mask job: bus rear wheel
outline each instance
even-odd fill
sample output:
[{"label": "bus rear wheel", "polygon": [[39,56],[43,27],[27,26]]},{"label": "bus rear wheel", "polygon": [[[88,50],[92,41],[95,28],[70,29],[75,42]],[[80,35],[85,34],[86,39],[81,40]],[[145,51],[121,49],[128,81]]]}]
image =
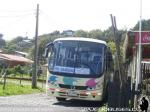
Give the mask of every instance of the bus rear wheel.
[{"label": "bus rear wheel", "polygon": [[66,101],[66,98],[56,97],[57,101],[63,102]]}]

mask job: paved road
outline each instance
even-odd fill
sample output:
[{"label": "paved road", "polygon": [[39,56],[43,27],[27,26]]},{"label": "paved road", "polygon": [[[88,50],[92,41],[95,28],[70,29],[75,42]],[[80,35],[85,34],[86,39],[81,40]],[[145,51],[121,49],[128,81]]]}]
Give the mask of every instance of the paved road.
[{"label": "paved road", "polygon": [[[57,102],[57,100],[56,99],[52,97],[48,97],[45,93],[38,93],[38,94],[20,95],[4,97],[0,97],[0,112],[81,112],[87,112],[87,108],[86,107],[91,108],[94,107],[94,110],[98,109],[95,107],[99,107],[100,103],[85,102],[81,101],[73,101],[69,100],[65,102]],[[86,111],[85,111],[85,107],[86,109]]]}]

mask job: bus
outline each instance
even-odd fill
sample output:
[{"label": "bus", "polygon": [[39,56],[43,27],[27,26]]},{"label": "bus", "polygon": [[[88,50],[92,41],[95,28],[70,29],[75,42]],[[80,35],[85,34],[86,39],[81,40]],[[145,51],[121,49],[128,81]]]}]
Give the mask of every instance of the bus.
[{"label": "bus", "polygon": [[65,37],[63,38],[59,38],[54,40],[54,41],[47,44],[45,50],[45,57],[47,58],[48,64],[47,79],[46,86],[46,90],[48,95],[53,96],[59,101],[64,101],[67,99],[76,99],[80,100],[97,101],[102,101],[105,97],[107,95],[107,91],[108,83],[110,80],[111,75],[113,71],[113,61],[111,52],[105,41],[95,39],[80,37]]}]

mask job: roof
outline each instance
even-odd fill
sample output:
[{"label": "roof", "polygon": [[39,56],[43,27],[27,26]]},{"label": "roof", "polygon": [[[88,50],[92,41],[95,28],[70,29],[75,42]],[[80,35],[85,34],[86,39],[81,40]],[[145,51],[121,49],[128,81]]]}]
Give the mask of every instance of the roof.
[{"label": "roof", "polygon": [[150,61],[142,61],[143,64],[150,64]]},{"label": "roof", "polygon": [[106,45],[106,42],[102,40],[95,39],[82,37],[67,37],[63,38],[59,38],[54,40],[54,42],[59,41],[64,41],[62,40],[66,41],[70,40],[75,41],[83,41],[92,42],[104,44]]},{"label": "roof", "polygon": [[[139,32],[137,31],[129,31],[128,33],[127,31],[126,37],[124,43],[124,52],[125,56],[124,59],[132,59],[132,57],[136,56],[134,55],[138,49],[139,41]],[[150,57],[150,31],[142,31],[141,34],[141,38],[142,52],[142,56],[143,58],[147,58]]]},{"label": "roof", "polygon": [[33,63],[33,61],[24,57],[18,56],[17,55],[5,54],[0,53],[0,59],[3,60],[14,62],[30,63],[28,64]]},{"label": "roof", "polygon": [[19,51],[13,51],[16,53],[23,55],[28,55],[28,53]]},{"label": "roof", "polygon": [[142,60],[142,63],[149,64],[150,64],[150,58],[146,58]]},{"label": "roof", "polygon": [[136,31],[130,30],[127,32],[150,32],[150,31]]}]

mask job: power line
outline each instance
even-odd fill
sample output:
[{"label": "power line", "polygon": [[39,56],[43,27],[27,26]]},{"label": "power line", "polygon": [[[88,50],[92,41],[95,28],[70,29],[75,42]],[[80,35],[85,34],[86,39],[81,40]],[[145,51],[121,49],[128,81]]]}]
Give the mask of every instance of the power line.
[{"label": "power line", "polygon": [[36,15],[33,13],[29,13],[25,14],[15,15],[6,15],[0,16],[0,18],[13,18],[24,17],[30,15]]},{"label": "power line", "polygon": [[42,10],[40,8],[40,13],[42,17],[40,18],[44,17],[44,18],[47,22],[48,25],[52,27],[55,26],[59,27],[58,26],[60,27],[61,25],[60,26],[59,22],[56,21],[52,18],[54,17],[52,17],[46,13]]},{"label": "power line", "polygon": [[22,17],[30,15],[35,15],[35,10],[31,9],[33,10],[0,10],[0,18],[13,18]]},{"label": "power line", "polygon": [[[19,22],[23,21],[27,19],[27,17],[34,16],[34,14],[28,14],[30,15],[26,15],[22,16],[24,15],[20,16],[20,19],[19,17],[17,18],[12,18],[14,19],[10,18],[11,21],[8,21],[9,17],[6,21],[7,22],[3,21],[4,24],[3,25],[1,23],[0,26],[1,29],[4,28],[8,27],[8,23],[10,28],[13,24],[14,25]],[[0,19],[1,19],[1,18],[0,17]],[[6,19],[6,18],[5,17],[5,19]],[[5,22],[6,23],[4,23],[4,22]]]},{"label": "power line", "polygon": [[[17,15],[7,16],[4,17],[4,15],[2,19],[5,18],[5,21],[2,22],[5,24],[2,25],[1,23],[0,26],[1,31],[6,32],[5,29],[6,31],[9,27],[9,29],[11,28],[13,30],[13,28],[10,27],[15,27],[14,28],[16,29],[16,27],[17,29],[16,24],[18,25],[19,22],[20,26],[22,23],[22,27],[24,27],[23,22],[24,24],[24,21],[30,17],[32,17],[32,21],[33,20],[35,16],[35,12],[33,13],[29,13]],[[28,25],[29,29],[31,26],[31,24],[28,24]],[[25,25],[26,27],[27,25],[27,24]],[[29,20],[28,21],[29,23]]]},{"label": "power line", "polygon": [[0,13],[18,13],[29,12],[34,11],[34,9],[30,9],[28,10],[0,10]]}]

